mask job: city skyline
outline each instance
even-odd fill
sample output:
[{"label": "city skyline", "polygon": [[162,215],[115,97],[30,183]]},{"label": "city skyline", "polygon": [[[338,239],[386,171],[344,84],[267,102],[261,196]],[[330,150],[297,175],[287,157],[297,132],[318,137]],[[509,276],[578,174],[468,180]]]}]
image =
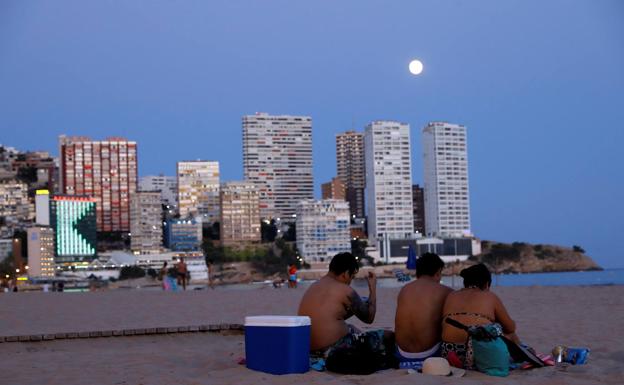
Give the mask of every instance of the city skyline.
[{"label": "city skyline", "polygon": [[[430,121],[447,121],[469,127],[471,228],[474,234],[484,239],[581,246],[604,267],[624,266],[624,257],[613,247],[624,212],[621,191],[624,187],[624,156],[621,151],[624,89],[623,3],[616,1],[494,2],[396,2],[391,6],[360,2],[297,4],[282,2],[259,5],[251,1],[204,4],[195,2],[173,5],[169,2],[107,4],[102,2],[24,2],[7,0],[0,5],[0,69],[0,143],[21,149],[55,151],[59,134],[82,135],[98,138],[121,135],[139,143],[139,175],[175,175],[175,162],[197,158],[220,161],[222,181],[243,180],[240,117],[257,111],[313,117],[313,168],[315,197],[320,197],[320,185],[335,176],[334,135],[354,128],[361,133],[365,125],[374,120],[398,120],[411,125],[412,182],[423,183],[420,130]],[[424,62],[424,71],[418,76],[410,75],[407,66],[414,57]]]}]

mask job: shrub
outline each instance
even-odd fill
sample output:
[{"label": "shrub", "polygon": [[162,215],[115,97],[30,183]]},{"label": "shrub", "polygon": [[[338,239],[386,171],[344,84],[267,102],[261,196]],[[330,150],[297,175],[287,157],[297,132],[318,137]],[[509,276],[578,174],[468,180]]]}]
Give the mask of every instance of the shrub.
[{"label": "shrub", "polygon": [[130,266],[126,266],[122,267],[120,272],[119,279],[120,280],[122,280],[134,278],[141,278],[145,276],[146,274],[145,270],[138,266],[134,265]]}]

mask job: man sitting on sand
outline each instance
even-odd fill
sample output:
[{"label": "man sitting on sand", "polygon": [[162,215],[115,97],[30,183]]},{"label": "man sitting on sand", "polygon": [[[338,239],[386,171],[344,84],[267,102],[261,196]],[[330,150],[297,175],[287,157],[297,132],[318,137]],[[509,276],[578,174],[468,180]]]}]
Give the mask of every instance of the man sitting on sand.
[{"label": "man sitting on sand", "polygon": [[396,355],[399,360],[401,368],[421,369],[423,361],[427,358],[440,355],[440,340],[441,342],[443,308],[446,298],[452,289],[440,284],[441,275],[444,263],[437,254],[425,253],[417,260],[416,271],[417,280],[404,286],[398,296],[395,320]]},{"label": "man sitting on sand", "polygon": [[356,341],[364,341],[376,351],[385,352],[387,343],[392,338],[392,333],[381,330],[368,331],[363,333],[353,326],[344,321],[354,315],[365,323],[370,324],[374,321],[376,310],[376,275],[370,271],[367,278],[370,295],[365,302],[350,285],[359,268],[355,257],[350,253],[339,253],[333,257],[330,263],[328,273],[308,288],[301,301],[298,312],[299,316],[309,316],[311,320],[311,340],[310,347],[314,358],[327,358],[334,349],[347,349],[356,345]]}]

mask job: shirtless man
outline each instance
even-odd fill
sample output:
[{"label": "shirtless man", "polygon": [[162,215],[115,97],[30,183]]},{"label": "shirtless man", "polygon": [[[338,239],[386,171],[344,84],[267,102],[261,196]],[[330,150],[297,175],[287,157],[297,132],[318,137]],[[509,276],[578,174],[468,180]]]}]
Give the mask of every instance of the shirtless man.
[{"label": "shirtless man", "polygon": [[177,282],[178,284],[182,284],[183,288],[183,290],[186,290],[187,278],[187,266],[185,263],[183,258],[180,258],[180,260],[176,265],[177,278]]},{"label": "shirtless man", "polygon": [[452,289],[440,284],[441,275],[444,263],[437,254],[425,253],[417,260],[416,271],[417,280],[404,286],[398,296],[395,320],[396,356],[399,360],[401,368],[420,369],[424,360],[429,357],[439,356],[440,342],[441,341],[443,308],[446,298]]},{"label": "shirtless man", "polygon": [[370,271],[367,278],[370,295],[365,302],[355,290],[350,287],[351,282],[358,271],[358,265],[354,256],[350,253],[339,253],[333,257],[327,274],[308,288],[301,301],[298,312],[299,316],[309,316],[311,320],[311,342],[310,346],[313,357],[326,358],[331,353],[332,349],[353,346],[358,338],[365,338],[375,350],[384,351],[392,334],[383,330],[375,330],[362,333],[353,326],[344,321],[354,315],[364,323],[371,324],[374,320],[376,312],[376,275]]}]

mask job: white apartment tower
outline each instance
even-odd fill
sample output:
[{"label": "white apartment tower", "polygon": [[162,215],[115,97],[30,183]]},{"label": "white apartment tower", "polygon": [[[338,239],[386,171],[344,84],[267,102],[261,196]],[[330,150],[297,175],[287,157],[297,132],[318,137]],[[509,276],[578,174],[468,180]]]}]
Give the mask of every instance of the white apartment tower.
[{"label": "white apartment tower", "polygon": [[414,234],[413,219],[413,210],[410,139],[410,129],[408,124],[392,121],[375,121],[366,126],[365,131],[366,196],[368,219],[368,229],[369,239],[374,242],[386,238],[401,238],[410,237]]},{"label": "white apartment tower", "polygon": [[178,201],[179,214],[182,218],[191,217],[202,220],[202,222],[211,223],[218,221],[220,213],[219,204],[220,175],[219,168],[219,163],[216,161],[185,161],[177,163]]},{"label": "white apartment tower", "polygon": [[161,194],[161,200],[163,204],[168,205],[173,208],[177,208],[178,195],[177,182],[177,178],[174,176],[165,176],[161,174],[157,176],[146,176],[139,179],[139,190],[146,191],[154,191],[159,190]]},{"label": "white apartment tower", "polygon": [[239,244],[245,242],[261,242],[261,223],[259,209],[259,201],[258,190],[254,184],[247,182],[228,182],[222,184],[220,193],[221,221],[221,228],[220,235],[222,244],[227,246]]},{"label": "white apartment tower", "polygon": [[262,218],[280,218],[287,221],[295,215],[297,205],[300,201],[313,198],[312,147],[312,118],[305,116],[290,116],[286,115],[274,116],[262,112],[255,115],[242,116],[243,132],[243,156],[244,178],[258,187],[260,204],[260,214]]},{"label": "white apartment tower", "polygon": [[141,254],[149,254],[161,252],[163,239],[162,230],[162,210],[161,195],[160,191],[137,191],[133,196],[131,200],[131,225],[130,229],[131,235],[131,250],[136,253]]},{"label": "white apartment tower", "polygon": [[336,253],[351,252],[350,235],[350,211],[348,202],[341,200],[328,199],[326,200],[308,200],[300,202],[297,209],[296,229],[297,237],[297,247],[301,256],[308,261],[329,261]]},{"label": "white apartment tower", "polygon": [[424,198],[427,235],[447,236],[451,237],[471,235],[470,222],[470,216],[467,147],[467,131],[465,126],[443,122],[432,122],[422,129],[424,165]]},{"label": "white apartment tower", "polygon": [[363,218],[365,214],[365,205],[364,196],[365,180],[364,134],[353,131],[348,131],[343,133],[336,135],[336,152],[337,176],[344,182],[346,191],[346,199],[350,204],[351,214],[359,218]]}]

